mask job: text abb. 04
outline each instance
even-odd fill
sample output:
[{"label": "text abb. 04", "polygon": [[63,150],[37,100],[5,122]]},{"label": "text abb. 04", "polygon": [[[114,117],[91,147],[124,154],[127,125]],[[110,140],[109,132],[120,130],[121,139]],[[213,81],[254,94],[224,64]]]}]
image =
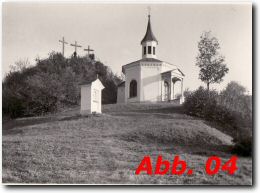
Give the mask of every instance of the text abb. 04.
[{"label": "text abb. 04", "polygon": [[[171,165],[170,161],[166,160],[163,160],[162,156],[160,155],[159,155],[156,162],[155,169],[153,172],[152,162],[150,156],[145,156],[141,162],[136,170],[135,174],[138,175],[142,172],[143,173],[145,173],[149,175],[164,175],[168,173],[170,171],[172,175],[181,175],[185,173],[189,175],[193,175],[193,169],[188,168],[187,165],[186,161],[180,159],[180,156],[176,155],[173,160],[172,165]],[[237,170],[237,156],[232,156],[228,161],[224,162],[217,156],[212,156],[207,159],[207,160],[205,164],[205,170],[208,175],[213,175],[217,174],[220,170],[223,171],[227,172],[228,174],[233,175]]]}]

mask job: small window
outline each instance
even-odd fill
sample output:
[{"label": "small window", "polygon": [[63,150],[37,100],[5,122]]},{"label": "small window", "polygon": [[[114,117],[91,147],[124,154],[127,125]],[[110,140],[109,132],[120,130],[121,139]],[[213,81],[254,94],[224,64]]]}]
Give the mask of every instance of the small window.
[{"label": "small window", "polygon": [[130,91],[129,96],[130,98],[138,96],[137,95],[137,84],[136,80],[132,80],[130,83]]},{"label": "small window", "polygon": [[151,46],[148,46],[148,54],[151,54]]},{"label": "small window", "polygon": [[155,55],[155,47],[153,47],[153,55]]},{"label": "small window", "polygon": [[143,50],[144,55],[146,55],[146,45],[145,47],[144,45]]}]

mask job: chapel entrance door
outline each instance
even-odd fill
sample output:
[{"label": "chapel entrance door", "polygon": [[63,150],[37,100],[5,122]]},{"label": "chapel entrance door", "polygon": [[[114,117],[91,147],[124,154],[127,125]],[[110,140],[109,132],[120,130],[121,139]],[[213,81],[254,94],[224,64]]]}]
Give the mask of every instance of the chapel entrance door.
[{"label": "chapel entrance door", "polygon": [[164,97],[164,101],[169,101],[170,100],[170,96],[168,95],[170,95],[170,91],[169,84],[167,81],[164,81],[164,95],[163,95]]}]

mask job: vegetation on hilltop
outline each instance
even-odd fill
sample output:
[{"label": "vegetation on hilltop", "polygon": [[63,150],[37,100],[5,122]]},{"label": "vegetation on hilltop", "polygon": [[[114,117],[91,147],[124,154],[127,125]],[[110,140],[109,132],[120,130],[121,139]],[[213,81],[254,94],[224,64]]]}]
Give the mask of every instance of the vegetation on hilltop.
[{"label": "vegetation on hilltop", "polygon": [[105,87],[102,94],[102,103],[104,104],[115,103],[117,94],[117,85],[120,81],[120,78],[101,62],[92,60],[87,57],[77,57],[65,58],[59,53],[51,52],[48,58],[40,60],[36,59],[36,65],[29,67],[24,65],[23,62],[17,62],[17,68],[15,68],[7,74],[2,83],[3,93],[3,116],[13,118],[25,116],[30,116],[41,115],[50,112],[55,112],[61,109],[79,104],[80,94],[80,83],[92,80],[98,75]]}]

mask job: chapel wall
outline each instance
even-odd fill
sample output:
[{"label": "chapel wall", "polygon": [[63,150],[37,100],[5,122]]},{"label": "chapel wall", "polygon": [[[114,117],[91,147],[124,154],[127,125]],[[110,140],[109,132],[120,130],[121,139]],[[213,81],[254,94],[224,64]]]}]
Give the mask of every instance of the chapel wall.
[{"label": "chapel wall", "polygon": [[161,101],[161,75],[160,70],[161,72],[161,67],[160,63],[154,63],[150,62],[152,63],[143,63],[141,67],[141,101],[144,102],[154,102]]},{"label": "chapel wall", "polygon": [[102,102],[102,93],[103,85],[100,84],[100,81],[95,81],[92,83],[91,90],[92,95],[91,98],[91,113],[95,112],[98,113],[102,113],[102,108],[101,110]]},{"label": "chapel wall", "polygon": [[91,112],[91,87],[90,85],[88,86],[82,86],[81,89],[81,114],[90,114]]},{"label": "chapel wall", "polygon": [[[130,103],[133,102],[140,102],[140,70],[140,66],[141,65],[137,64],[130,67],[126,68],[125,73],[125,101]],[[130,98],[129,87],[130,87],[130,83],[132,80],[136,80],[137,82],[137,96],[135,97]]]},{"label": "chapel wall", "polygon": [[119,88],[118,86],[117,93],[117,103],[125,103],[125,86],[120,86]]}]

